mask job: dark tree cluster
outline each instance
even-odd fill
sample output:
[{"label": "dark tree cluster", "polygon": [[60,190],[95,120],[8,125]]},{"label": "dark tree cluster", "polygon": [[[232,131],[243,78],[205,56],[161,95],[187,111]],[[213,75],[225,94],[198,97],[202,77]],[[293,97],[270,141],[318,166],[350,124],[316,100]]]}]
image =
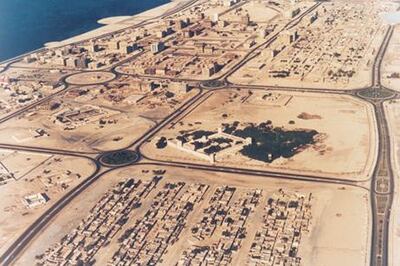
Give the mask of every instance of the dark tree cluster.
[{"label": "dark tree cluster", "polygon": [[244,155],[250,158],[266,162],[271,162],[279,157],[289,158],[296,154],[300,148],[304,147],[307,145],[315,143],[314,137],[319,133],[315,130],[287,130],[277,127],[273,127],[271,121],[266,121],[268,122],[257,124],[259,125],[252,124],[242,129],[237,129],[237,126],[233,125],[227,128],[231,129],[235,128],[231,133],[242,138],[251,138],[253,143],[245,146],[240,152]]}]

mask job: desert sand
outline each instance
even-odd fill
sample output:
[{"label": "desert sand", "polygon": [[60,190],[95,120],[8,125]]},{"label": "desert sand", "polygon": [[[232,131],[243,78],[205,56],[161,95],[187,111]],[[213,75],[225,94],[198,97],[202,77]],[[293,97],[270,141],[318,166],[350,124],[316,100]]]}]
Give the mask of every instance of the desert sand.
[{"label": "desert sand", "polygon": [[[321,133],[321,141],[288,159],[280,158],[268,164],[247,158],[236,152],[228,155],[216,162],[217,165],[261,169],[286,172],[305,173],[320,176],[331,176],[359,180],[367,180],[376,159],[377,137],[373,109],[370,105],[355,98],[339,95],[324,95],[316,93],[292,93],[276,91],[272,93],[283,100],[271,101],[261,99],[268,92],[253,90],[249,98],[248,90],[223,90],[207,94],[202,103],[189,113],[183,115],[162,131],[140,150],[150,158],[162,160],[204,163],[208,162],[168,146],[160,153],[154,146],[159,137],[176,138],[181,130],[208,130],[215,131],[224,123],[230,123],[237,121],[244,123],[259,123],[271,120],[273,125],[287,130],[306,129],[314,129]],[[317,119],[302,119],[298,117],[303,113],[314,115]],[[222,119],[223,114],[228,116]]]},{"label": "desert sand", "polygon": [[[252,188],[262,189],[262,197],[260,201],[260,209],[264,206],[266,199],[280,188],[284,188],[284,190],[299,193],[312,193],[313,197],[312,204],[312,218],[310,232],[305,235],[299,253],[304,261],[304,265],[368,265],[368,255],[369,246],[368,233],[370,226],[370,220],[368,208],[369,204],[367,197],[368,191],[360,188],[334,185],[327,185],[277,180],[265,177],[257,177],[188,170],[177,168],[161,168],[153,165],[143,166],[139,165],[110,172],[102,177],[91,187],[72,202],[68,210],[58,215],[39,237],[33,241],[30,247],[15,264],[22,265],[33,260],[36,255],[55,243],[65,234],[70,231],[84,218],[91,207],[110,186],[128,177],[147,179],[153,175],[152,170],[167,170],[158,187],[162,187],[165,182],[172,182],[176,180],[184,181],[188,184],[195,182],[200,182],[211,186],[202,202],[189,217],[189,222],[195,222],[198,218],[197,214],[201,214],[196,210],[204,208],[214,189],[218,186],[228,183],[240,190],[244,190]],[[168,250],[163,259],[164,263],[176,262],[181,253],[187,246],[190,231],[188,226],[181,234],[177,243],[171,246],[171,251]],[[103,264],[109,260],[118,245],[117,239],[121,236],[124,230],[120,231],[106,247],[102,248],[95,258],[98,263]],[[260,213],[254,212],[254,220],[245,227],[249,233],[242,245],[243,249],[248,248],[253,236],[250,232],[254,232],[260,224]],[[127,223],[126,228],[146,211],[149,202],[156,192],[152,192]],[[233,258],[238,259],[246,256],[247,250],[241,250]],[[331,256],[335,257],[335,262],[332,261]],[[80,204],[83,200],[88,204]],[[354,228],[362,228],[362,230],[354,230]],[[314,248],[309,248],[310,244]]]}]

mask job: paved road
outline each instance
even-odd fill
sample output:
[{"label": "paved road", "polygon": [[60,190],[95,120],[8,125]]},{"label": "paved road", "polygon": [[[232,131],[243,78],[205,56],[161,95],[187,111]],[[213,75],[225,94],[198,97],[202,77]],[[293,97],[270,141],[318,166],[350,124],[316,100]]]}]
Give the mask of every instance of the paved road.
[{"label": "paved road", "polygon": [[[373,216],[373,225],[371,246],[370,263],[373,266],[384,266],[388,265],[388,261],[389,229],[391,209],[393,201],[394,187],[394,182],[393,167],[391,164],[391,146],[387,120],[385,114],[383,107],[383,100],[375,99],[370,100],[374,104],[379,137],[379,147],[378,158],[371,182],[371,204]],[[393,33],[393,25],[388,28],[373,65],[372,82],[372,88],[377,89],[381,89],[381,67],[383,59]]]},{"label": "paved road", "polygon": [[147,164],[161,166],[168,166],[177,167],[196,170],[202,170],[218,172],[237,174],[260,176],[271,178],[278,178],[282,179],[299,181],[312,182],[334,184],[338,184],[358,187],[366,190],[370,190],[361,184],[364,182],[360,181],[328,177],[321,177],[312,175],[302,174],[286,173],[270,171],[262,170],[258,170],[240,167],[229,167],[213,165],[201,164],[193,163],[175,162],[156,160],[148,157],[142,154],[142,158],[147,160],[149,162],[142,162],[138,164]]},{"label": "paved road", "polygon": [[[306,16],[312,12],[319,7],[322,3],[318,2],[310,8],[301,14],[297,16],[291,20],[278,31],[271,36],[267,38],[267,40],[251,49],[239,62],[226,72],[221,74],[220,76],[214,78],[214,80],[223,80],[227,81],[227,78],[230,76],[245,64],[255,57],[264,49],[274,42],[279,34],[297,24]],[[172,80],[188,82],[200,82],[203,81],[198,79],[192,78],[194,79],[186,78],[167,78],[163,76],[145,75],[129,74],[117,71],[120,74],[128,75],[145,78],[149,78],[161,80]]]},{"label": "paved road", "polygon": [[373,226],[371,248],[371,266],[379,266],[388,265],[388,251],[389,227],[391,208],[393,200],[394,186],[393,172],[392,170],[390,148],[390,141],[387,122],[385,116],[382,103],[375,104],[375,108],[379,134],[379,151],[377,164],[371,181],[371,200],[373,216]]},{"label": "paved road", "polygon": [[[1,265],[7,265],[11,264],[30,242],[35,236],[39,234],[44,227],[50,222],[52,218],[66,206],[77,196],[97,180],[104,174],[113,169],[104,170],[100,162],[89,157],[84,153],[54,149],[47,149],[34,147],[0,144],[0,147],[16,150],[21,150],[53,154],[60,154],[85,158],[91,160],[95,167],[95,171],[79,185],[72,189],[65,195],[50,207],[44,214],[25,230],[23,234],[4,252],[0,258]],[[41,100],[23,108],[1,119],[0,118],[0,123],[2,123],[21,114],[42,103],[64,92],[69,88],[65,80],[69,76],[66,76],[62,79],[66,87],[62,90]],[[199,0],[192,0],[187,3],[167,12],[160,16],[154,19],[160,18],[171,15],[189,7],[197,2]],[[18,60],[22,57],[18,57],[13,60]],[[142,22],[137,28],[143,26]],[[11,63],[6,66],[11,66]],[[148,133],[150,136],[151,132]]]},{"label": "paved road", "polygon": [[[371,265],[383,266],[387,264],[388,229],[390,216],[390,212],[393,196],[393,177],[390,159],[390,141],[388,135],[387,122],[382,107],[382,101],[371,100],[375,107],[379,132],[379,150],[378,161],[371,180],[371,203],[373,214],[373,224],[371,248]],[[0,148],[54,154],[58,154],[81,157],[91,160],[97,170],[83,182],[64,196],[47,211],[18,238],[15,242],[0,258],[1,263],[6,265],[12,262],[36,235],[40,233],[44,226],[71,201],[105,173],[113,170],[113,167],[107,170],[103,168],[97,159],[103,154],[87,153],[57,149],[49,149],[34,147],[0,144]],[[148,164],[186,168],[196,170],[214,171],[235,174],[243,174],[302,181],[335,184],[340,184],[360,187],[367,189],[358,182],[335,178],[328,178],[312,176],[291,174],[285,174],[267,171],[194,164],[150,161],[149,163],[137,163],[141,165]],[[279,32],[255,48],[249,53],[235,66],[218,78],[231,86],[238,88],[317,92],[336,94],[346,94],[357,96],[357,90],[338,90],[307,88],[297,88],[237,85],[229,83],[228,77],[249,61],[258,55],[260,50],[266,47],[275,40]],[[126,148],[140,152],[141,145],[174,120],[190,111],[208,92],[200,89],[199,93],[185,103],[179,109],[167,116],[164,120],[148,131],[140,138]],[[374,62],[372,74],[373,87],[380,87],[380,68],[384,54],[393,31],[390,28]],[[66,87],[61,91],[56,93],[1,119],[0,124],[64,92],[69,88],[65,80],[67,76],[62,79]],[[192,0],[156,18],[149,19],[129,28],[141,27],[158,19],[174,14],[195,4],[199,0]],[[317,3],[311,8],[287,24],[282,30],[293,27],[299,23],[303,17],[315,10],[322,3]],[[120,74],[115,68],[125,62],[125,60],[107,69],[119,76]],[[7,61],[8,68],[12,61]],[[382,183],[386,183],[386,187],[382,187]]]},{"label": "paved road", "polygon": [[288,29],[291,28],[292,25],[296,25],[301,22],[302,19],[309,14],[314,11],[323,3],[319,2],[318,2],[301,14],[297,16],[286,24],[282,29],[273,35],[268,38],[265,42],[258,45],[249,52],[244,58],[228,71],[218,78],[227,81],[229,77],[248,62],[259,55],[263,49],[267,48],[269,45],[273,43],[278,36],[279,34]]},{"label": "paved road", "polygon": [[37,234],[49,223],[51,219],[61,211],[71,200],[77,196],[93,183],[99,178],[101,177],[100,171],[101,167],[97,161],[93,160],[92,161],[95,166],[95,171],[87,178],[81,183],[77,186],[71,190],[59,200],[55,203],[31,225],[27,228],[24,232],[6,251],[0,258],[1,265],[9,265],[20,253]]},{"label": "paved road", "polygon": [[98,155],[98,152],[88,152],[71,150],[61,149],[52,148],[48,148],[29,146],[20,145],[8,144],[0,144],[0,149],[9,149],[19,151],[29,152],[40,153],[58,155],[72,156],[86,158],[91,159],[97,155]]},{"label": "paved road", "polygon": [[68,86],[65,86],[64,88],[55,93],[43,98],[40,100],[33,103],[29,104],[14,112],[1,118],[0,119],[0,123],[3,123],[13,118],[26,112],[39,105],[44,103],[61,94],[67,91],[68,90]]}]

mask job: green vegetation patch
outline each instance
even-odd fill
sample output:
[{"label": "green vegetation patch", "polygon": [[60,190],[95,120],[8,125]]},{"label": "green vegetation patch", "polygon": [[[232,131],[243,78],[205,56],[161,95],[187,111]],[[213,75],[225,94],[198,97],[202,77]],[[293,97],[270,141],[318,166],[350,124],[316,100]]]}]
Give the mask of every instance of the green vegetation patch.
[{"label": "green vegetation patch", "polygon": [[123,151],[118,151],[109,153],[107,154],[102,158],[102,162],[109,165],[123,165],[135,162],[138,158],[138,156],[134,151],[126,150],[121,150]]},{"label": "green vegetation patch", "polygon": [[279,127],[273,127],[271,120],[266,122],[258,124],[251,124],[242,129],[237,128],[238,124],[237,122],[227,126],[226,129],[232,134],[242,138],[252,138],[252,143],[244,146],[240,152],[245,156],[259,161],[270,162],[280,157],[289,158],[293,156],[308,145],[315,144],[315,136],[319,133],[315,130],[300,129],[296,130],[286,130]]},{"label": "green vegetation patch", "polygon": [[374,99],[384,99],[389,98],[394,96],[394,94],[392,91],[382,88],[368,88],[359,92],[359,94],[361,97]]}]

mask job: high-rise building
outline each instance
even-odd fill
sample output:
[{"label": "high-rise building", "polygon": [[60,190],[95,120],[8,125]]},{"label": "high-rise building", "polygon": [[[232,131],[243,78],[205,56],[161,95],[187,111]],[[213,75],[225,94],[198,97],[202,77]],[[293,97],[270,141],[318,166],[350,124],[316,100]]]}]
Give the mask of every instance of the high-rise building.
[{"label": "high-rise building", "polygon": [[165,46],[163,42],[158,42],[151,44],[151,52],[156,53],[160,52],[165,49]]}]

